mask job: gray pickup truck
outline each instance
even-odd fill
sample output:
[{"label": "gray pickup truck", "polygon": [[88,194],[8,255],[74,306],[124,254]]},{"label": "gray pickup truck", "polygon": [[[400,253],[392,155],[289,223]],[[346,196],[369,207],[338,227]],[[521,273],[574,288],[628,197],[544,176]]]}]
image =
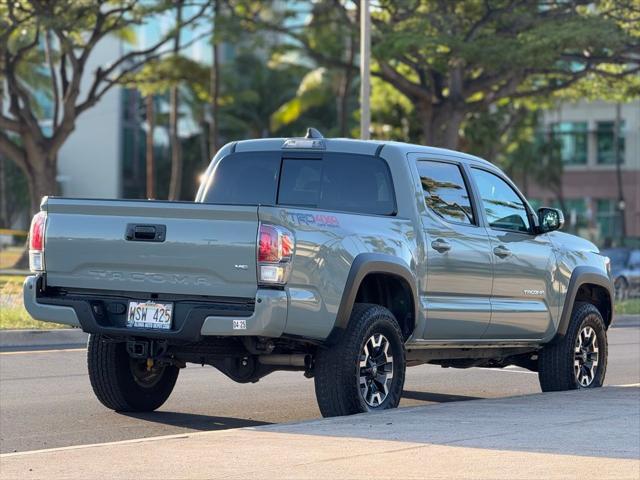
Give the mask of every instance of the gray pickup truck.
[{"label": "gray pickup truck", "polygon": [[248,140],[228,144],[213,158],[194,202],[45,198],[31,226],[30,257],[33,274],[24,281],[24,304],[34,318],[78,327],[89,333],[88,372],[96,396],[106,407],[120,411],[147,411],[160,407],[170,394],[185,363],[210,364],[237,382],[254,382],[276,370],[297,370],[315,381],[317,401],[324,417],[395,408],[402,395],[406,367],[427,363],[456,368],[518,366],[538,372],[542,391],[601,387],[607,364],[607,330],[612,320],[612,285],[609,262],[591,242],[558,231],[564,221],[560,211],[543,207],[536,212],[504,173],[487,161],[460,152],[393,142],[325,139],[311,128],[305,138]]}]

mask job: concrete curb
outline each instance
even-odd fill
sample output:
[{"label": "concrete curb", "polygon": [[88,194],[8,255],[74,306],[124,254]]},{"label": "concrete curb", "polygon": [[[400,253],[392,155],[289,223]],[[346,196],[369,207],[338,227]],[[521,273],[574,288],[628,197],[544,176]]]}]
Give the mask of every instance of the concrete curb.
[{"label": "concrete curb", "polygon": [[21,350],[54,349],[78,348],[86,346],[88,335],[79,329],[53,329],[51,330],[0,330],[0,351]]}]

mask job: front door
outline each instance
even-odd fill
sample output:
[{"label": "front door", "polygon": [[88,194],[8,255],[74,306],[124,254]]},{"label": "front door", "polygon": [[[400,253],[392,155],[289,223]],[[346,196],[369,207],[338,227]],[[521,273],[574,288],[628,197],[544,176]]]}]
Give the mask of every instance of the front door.
[{"label": "front door", "polygon": [[553,282],[556,261],[551,242],[546,234],[534,235],[525,202],[507,180],[493,172],[473,166],[470,170],[479,194],[486,219],[487,230],[491,244],[494,276],[491,301],[492,309],[491,322],[484,335],[484,340],[501,339],[518,339],[522,340],[541,339],[552,326],[552,310],[557,307],[557,300]]},{"label": "front door", "polygon": [[485,229],[481,226],[472,204],[467,181],[460,165],[453,161],[431,160],[418,160],[417,165],[425,200],[422,210],[421,219],[426,235],[426,288],[422,296],[422,305],[426,312],[426,326],[422,337],[427,340],[459,340],[480,339],[489,324],[491,311],[490,301],[492,280],[492,268],[489,239]]}]

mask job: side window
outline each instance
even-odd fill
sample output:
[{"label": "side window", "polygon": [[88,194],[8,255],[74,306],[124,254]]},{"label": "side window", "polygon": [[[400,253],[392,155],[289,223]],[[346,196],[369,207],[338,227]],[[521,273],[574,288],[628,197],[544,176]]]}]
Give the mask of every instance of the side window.
[{"label": "side window", "polygon": [[526,207],[522,200],[516,193],[511,186],[498,176],[492,173],[476,168],[472,168],[472,174],[478,188],[489,225],[494,228],[530,233],[530,225]]},{"label": "side window", "polygon": [[296,159],[283,159],[278,198],[278,204],[339,211],[381,215],[391,215],[395,213],[395,201],[392,181],[388,167],[383,159],[362,155],[326,153],[322,160]]},{"label": "side window", "polygon": [[469,193],[462,176],[459,166],[454,164],[432,161],[418,161],[418,168],[426,204],[434,213],[447,221],[466,224],[475,224],[474,216]]}]

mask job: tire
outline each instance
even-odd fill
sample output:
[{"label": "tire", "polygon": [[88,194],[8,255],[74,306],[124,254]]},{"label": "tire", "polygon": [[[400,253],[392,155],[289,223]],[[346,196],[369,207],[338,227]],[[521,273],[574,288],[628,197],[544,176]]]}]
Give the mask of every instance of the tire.
[{"label": "tire", "polygon": [[94,392],[99,401],[109,409],[122,412],[143,412],[152,411],[158,408],[167,400],[175,385],[180,370],[174,366],[156,367],[147,373],[146,362],[138,360],[131,359],[126,349],[126,343],[107,341],[100,335],[93,334],[89,336],[87,355],[87,362],[90,381]]},{"label": "tire", "polygon": [[384,410],[397,407],[401,398],[405,377],[406,364],[403,337],[399,325],[392,313],[386,308],[371,304],[356,304],[353,309],[348,326],[338,343],[328,348],[319,349],[316,355],[314,376],[316,397],[321,412],[324,417],[342,416],[365,412]]},{"label": "tire", "polygon": [[[556,343],[545,346],[542,350],[538,360],[540,385],[543,392],[571,390],[586,388],[597,388],[602,386],[605,378],[607,363],[607,332],[601,314],[593,304],[580,302],[575,304],[567,331],[564,337]],[[597,356],[592,352],[597,346]],[[597,366],[593,365],[595,359]]]}]

